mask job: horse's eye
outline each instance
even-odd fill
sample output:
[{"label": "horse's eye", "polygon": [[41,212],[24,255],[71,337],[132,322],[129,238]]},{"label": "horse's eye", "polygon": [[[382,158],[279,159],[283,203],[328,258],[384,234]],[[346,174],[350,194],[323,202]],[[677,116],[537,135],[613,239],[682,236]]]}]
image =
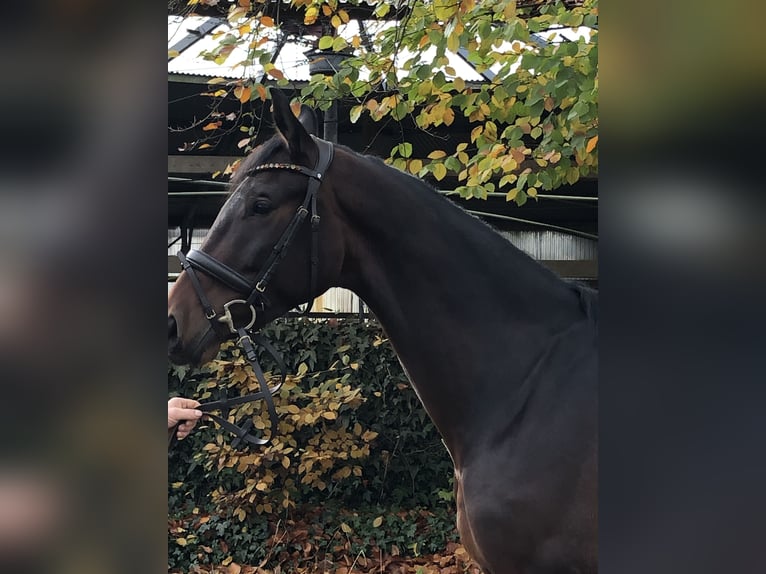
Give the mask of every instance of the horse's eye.
[{"label": "horse's eye", "polygon": [[258,199],[252,204],[251,209],[251,213],[256,214],[266,214],[270,212],[272,208],[270,201],[263,199]]}]

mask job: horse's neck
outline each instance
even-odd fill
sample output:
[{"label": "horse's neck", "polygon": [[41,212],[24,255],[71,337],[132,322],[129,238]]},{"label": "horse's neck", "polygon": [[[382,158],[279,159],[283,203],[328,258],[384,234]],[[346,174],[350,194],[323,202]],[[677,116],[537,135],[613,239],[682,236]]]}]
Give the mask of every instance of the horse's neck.
[{"label": "horse's neck", "polygon": [[504,392],[512,394],[553,336],[575,320],[580,313],[576,294],[566,285],[483,224],[409,178],[389,172],[389,168],[373,164],[374,175],[360,168],[346,173],[344,189],[337,193],[349,230],[342,282],[362,297],[382,323],[422,401],[454,454],[459,436],[469,432],[471,401],[490,400],[497,387],[497,376],[505,380]]}]

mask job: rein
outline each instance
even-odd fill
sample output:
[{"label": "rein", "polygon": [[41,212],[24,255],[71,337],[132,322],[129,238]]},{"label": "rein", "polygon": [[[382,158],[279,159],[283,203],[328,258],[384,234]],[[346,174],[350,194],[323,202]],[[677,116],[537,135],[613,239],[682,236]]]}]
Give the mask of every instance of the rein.
[{"label": "rein", "polygon": [[[317,212],[317,196],[324,174],[332,162],[334,151],[332,143],[313,137],[320,153],[313,170],[296,164],[286,163],[269,163],[258,165],[246,173],[247,178],[261,171],[276,170],[288,170],[308,177],[307,190],[303,201],[272,250],[257,277],[252,281],[235,270],[200,250],[191,250],[188,254],[178,253],[183,271],[187,273],[214,334],[217,324],[225,324],[231,334],[237,335],[237,342],[252,368],[260,387],[259,392],[233,398],[203,403],[196,408],[223,428],[237,436],[231,444],[235,447],[241,442],[259,446],[267,445],[277,434],[278,417],[272,397],[280,389],[286,378],[286,367],[273,346],[260,335],[251,331],[256,319],[256,308],[263,310],[269,307],[270,303],[265,293],[278,265],[284,257],[297,231],[311,210],[311,246],[308,302],[303,315],[308,315],[312,307],[312,296],[316,292],[318,265],[318,235],[320,218]],[[226,420],[230,407],[258,400],[265,400],[271,424],[268,439],[251,434],[253,422],[250,418],[244,426],[238,426]],[[223,305],[223,310],[219,315],[205,293],[195,271],[201,271],[246,297],[242,299],[232,299]],[[281,381],[273,387],[269,387],[262,369],[257,359],[255,343],[261,346],[273,356],[281,370]],[[249,319],[240,325],[236,324],[231,309],[235,305],[245,305],[251,313]],[[169,438],[169,446],[175,442],[177,425]],[[222,411],[224,416],[213,415],[209,411]]]}]

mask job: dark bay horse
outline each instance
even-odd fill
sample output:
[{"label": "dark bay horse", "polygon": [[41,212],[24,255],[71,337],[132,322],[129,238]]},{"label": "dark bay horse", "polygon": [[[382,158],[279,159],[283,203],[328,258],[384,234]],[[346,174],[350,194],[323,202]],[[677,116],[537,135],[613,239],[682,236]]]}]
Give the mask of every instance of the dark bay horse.
[{"label": "dark bay horse", "polygon": [[501,236],[415,178],[374,159],[311,137],[314,121],[308,112],[296,119],[284,94],[272,92],[277,134],[247,157],[232,181],[232,190],[195,259],[197,272],[182,273],[169,295],[169,355],[174,362],[199,363],[215,356],[221,339],[231,336],[224,323],[207,320],[198,294],[204,291],[206,310],[215,315],[228,300],[247,300],[229,310],[229,321],[253,322],[255,330],[334,285],[349,288],[361,296],[383,325],[415,390],[441,434],[454,462],[458,530],[468,551],[488,574],[597,573],[597,299],[594,291],[566,283],[519,250]]}]

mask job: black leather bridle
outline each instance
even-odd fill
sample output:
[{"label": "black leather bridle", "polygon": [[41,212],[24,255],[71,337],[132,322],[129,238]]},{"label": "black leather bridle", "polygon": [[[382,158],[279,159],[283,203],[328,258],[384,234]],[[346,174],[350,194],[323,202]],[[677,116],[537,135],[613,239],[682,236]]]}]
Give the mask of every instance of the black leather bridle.
[{"label": "black leather bridle", "polygon": [[[250,169],[245,176],[249,177],[261,171],[284,170],[295,172],[309,178],[304,199],[272,250],[267,260],[254,280],[250,280],[235,270],[200,250],[192,250],[187,254],[177,253],[183,269],[189,277],[207,318],[211,325],[207,333],[215,333],[215,327],[221,323],[225,324],[231,333],[238,336],[237,342],[252,367],[260,386],[260,391],[252,394],[200,404],[197,408],[222,427],[236,435],[235,447],[242,441],[255,445],[266,445],[276,436],[278,419],[273,400],[273,396],[281,387],[286,377],[286,368],[271,344],[258,334],[249,332],[256,320],[256,308],[263,310],[270,306],[266,291],[279,263],[284,257],[298,229],[311,211],[311,251],[308,301],[304,313],[308,314],[312,306],[312,298],[316,292],[318,265],[318,236],[320,217],[317,212],[317,196],[324,174],[332,162],[334,151],[332,143],[313,137],[319,152],[318,158],[313,170],[293,163],[265,163]],[[265,400],[271,423],[270,434],[267,439],[251,434],[252,420],[242,427],[229,422],[226,418],[209,413],[214,410],[223,411],[225,415],[232,406],[262,399]],[[195,271],[201,271],[247,298],[230,300],[223,305],[223,311],[219,314],[207,297]],[[269,387],[258,361],[254,341],[266,349],[276,359],[281,371],[281,382],[273,387]],[[244,305],[250,312],[250,319],[240,325],[236,324],[231,309],[235,305]],[[174,428],[170,440],[172,444],[176,433]]]}]

